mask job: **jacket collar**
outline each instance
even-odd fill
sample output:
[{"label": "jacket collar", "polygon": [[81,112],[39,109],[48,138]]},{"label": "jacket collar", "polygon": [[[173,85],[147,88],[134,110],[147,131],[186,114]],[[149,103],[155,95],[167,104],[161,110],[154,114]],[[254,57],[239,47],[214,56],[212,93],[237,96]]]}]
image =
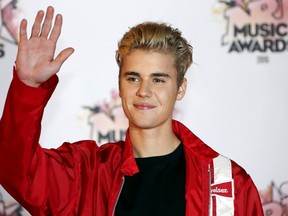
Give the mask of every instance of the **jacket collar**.
[{"label": "jacket collar", "polygon": [[206,161],[209,162],[213,158],[217,157],[219,154],[210,147],[207,145],[192,132],[185,126],[181,123],[179,121],[173,120],[172,123],[173,132],[174,132],[176,136],[180,139],[183,144],[184,148],[184,151],[189,151],[193,156]]},{"label": "jacket collar", "polygon": [[140,171],[139,170],[136,161],[133,155],[132,145],[131,142],[129,134],[129,128],[126,133],[126,138],[123,151],[122,154],[122,163],[120,169],[121,172],[125,175],[131,176],[135,174]]},{"label": "jacket collar", "polygon": [[[172,125],[173,131],[178,138],[180,139],[183,144],[184,150],[185,152],[190,154],[194,157],[204,160],[208,162],[211,161],[211,158],[217,157],[218,153],[216,152],[208,146],[193,133],[185,126],[181,123],[179,121],[173,120],[172,121]],[[120,166],[120,171],[125,175],[131,176],[135,174],[140,171],[139,170],[137,164],[133,155],[132,146],[129,134],[129,129],[128,129],[126,134],[126,138],[123,151],[122,154],[122,162]]]}]

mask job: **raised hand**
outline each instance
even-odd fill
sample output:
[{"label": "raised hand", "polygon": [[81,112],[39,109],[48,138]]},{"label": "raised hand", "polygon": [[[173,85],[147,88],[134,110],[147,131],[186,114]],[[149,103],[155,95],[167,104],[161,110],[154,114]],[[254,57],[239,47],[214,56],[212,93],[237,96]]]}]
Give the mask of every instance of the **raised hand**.
[{"label": "raised hand", "polygon": [[43,24],[42,23],[44,16],[44,11],[38,11],[32,29],[31,36],[28,40],[27,35],[27,20],[25,19],[22,20],[20,26],[20,39],[19,43],[17,56],[16,61],[16,68],[19,79],[26,84],[33,87],[37,87],[59,71],[62,65],[69,56],[74,52],[74,48],[67,48],[63,50],[54,58],[55,53],[56,45],[61,32],[62,24],[62,17],[59,13],[55,18],[54,24],[53,26],[54,8],[50,6],[47,9],[45,18]]}]

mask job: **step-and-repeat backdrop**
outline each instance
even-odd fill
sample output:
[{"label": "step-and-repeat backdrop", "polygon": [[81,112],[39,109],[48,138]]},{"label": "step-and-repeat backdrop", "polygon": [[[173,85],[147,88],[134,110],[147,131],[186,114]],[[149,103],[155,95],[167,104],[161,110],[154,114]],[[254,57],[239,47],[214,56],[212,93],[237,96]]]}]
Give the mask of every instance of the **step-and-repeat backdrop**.
[{"label": "step-and-repeat backdrop", "polygon": [[[64,24],[61,38],[58,44],[58,50],[71,46],[75,48],[75,52],[62,68],[59,74],[60,82],[56,91],[48,105],[44,116],[41,143],[46,148],[57,147],[65,141],[73,142],[82,139],[95,139],[99,144],[124,138],[127,122],[122,112],[117,83],[118,68],[114,58],[117,43],[129,27],[144,21],[160,21],[169,23],[180,29],[194,47],[194,64],[188,72],[188,91],[186,97],[176,105],[175,118],[187,125],[193,132],[214,149],[238,162],[250,173],[259,190],[266,215],[288,215],[288,174],[287,170],[288,160],[288,39],[288,0],[218,0],[202,1],[180,0],[148,0],[144,1],[132,0],[98,0],[66,1],[0,0],[0,115],[2,112],[6,95],[12,76],[12,70],[17,50],[19,22],[23,17],[27,18],[30,29],[38,8],[45,10],[48,5],[53,5],[57,13],[62,13],[64,17]],[[0,193],[0,215],[28,215],[28,213],[1,188]]]}]

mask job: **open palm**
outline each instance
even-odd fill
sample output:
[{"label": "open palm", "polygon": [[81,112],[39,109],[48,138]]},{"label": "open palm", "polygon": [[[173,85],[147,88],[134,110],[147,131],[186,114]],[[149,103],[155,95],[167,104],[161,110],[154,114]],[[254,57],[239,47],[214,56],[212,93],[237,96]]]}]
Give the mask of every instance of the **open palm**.
[{"label": "open palm", "polygon": [[20,39],[16,61],[16,67],[17,73],[21,81],[30,86],[35,87],[48,80],[52,76],[58,72],[65,61],[73,52],[73,48],[67,48],[63,50],[54,58],[55,53],[56,45],[61,32],[62,24],[62,16],[58,14],[55,18],[54,26],[52,23],[53,18],[54,14],[54,9],[50,5],[47,9],[45,18],[42,25],[42,21],[44,16],[44,11],[38,11],[32,29],[31,36],[28,40],[27,35],[27,22],[24,18],[20,25]]}]

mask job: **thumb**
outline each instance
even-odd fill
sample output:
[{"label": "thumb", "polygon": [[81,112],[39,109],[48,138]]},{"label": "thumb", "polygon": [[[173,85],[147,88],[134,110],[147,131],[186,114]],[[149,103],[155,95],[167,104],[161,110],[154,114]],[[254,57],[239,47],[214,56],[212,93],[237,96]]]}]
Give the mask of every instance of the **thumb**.
[{"label": "thumb", "polygon": [[65,61],[71,56],[74,51],[74,49],[70,47],[71,48],[67,48],[61,51],[54,60],[54,64],[58,66],[59,70],[60,68]]}]

